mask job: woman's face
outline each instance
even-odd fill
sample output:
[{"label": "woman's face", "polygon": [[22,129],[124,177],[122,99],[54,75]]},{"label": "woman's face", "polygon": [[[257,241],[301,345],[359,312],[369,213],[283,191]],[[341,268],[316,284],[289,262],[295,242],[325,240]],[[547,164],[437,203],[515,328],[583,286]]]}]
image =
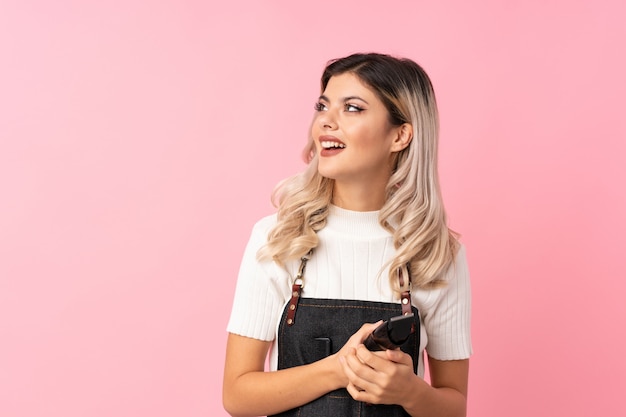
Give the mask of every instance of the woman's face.
[{"label": "woman's face", "polygon": [[391,173],[391,155],[404,147],[399,147],[398,138],[401,127],[390,125],[388,112],[383,103],[369,87],[362,83],[358,77],[351,73],[344,73],[330,78],[326,88],[316,104],[316,112],[311,128],[311,132],[319,158],[318,171],[323,176],[341,182],[357,182],[367,184],[375,184],[386,183]]}]

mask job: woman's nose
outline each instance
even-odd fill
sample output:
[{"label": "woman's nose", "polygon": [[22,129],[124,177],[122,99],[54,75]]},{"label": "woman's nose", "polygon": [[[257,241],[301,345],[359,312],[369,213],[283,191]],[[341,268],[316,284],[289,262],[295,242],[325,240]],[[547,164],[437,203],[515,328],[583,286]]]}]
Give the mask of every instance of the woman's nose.
[{"label": "woman's nose", "polygon": [[321,127],[325,129],[336,129],[337,125],[336,118],[334,114],[331,110],[324,112],[318,119]]}]

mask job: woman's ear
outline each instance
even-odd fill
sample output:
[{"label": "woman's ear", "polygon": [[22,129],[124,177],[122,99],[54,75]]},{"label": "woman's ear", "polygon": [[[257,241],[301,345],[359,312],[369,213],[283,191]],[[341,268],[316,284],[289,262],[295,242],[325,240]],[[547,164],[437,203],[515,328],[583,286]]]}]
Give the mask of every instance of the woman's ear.
[{"label": "woman's ear", "polygon": [[397,135],[392,144],[391,152],[398,152],[406,148],[410,143],[413,137],[413,126],[409,123],[405,123],[398,127],[397,128]]}]

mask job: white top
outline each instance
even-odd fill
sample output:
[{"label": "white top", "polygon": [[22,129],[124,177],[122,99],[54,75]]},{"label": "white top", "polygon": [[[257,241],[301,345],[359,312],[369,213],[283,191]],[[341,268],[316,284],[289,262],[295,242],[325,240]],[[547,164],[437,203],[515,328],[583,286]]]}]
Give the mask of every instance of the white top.
[{"label": "white top", "polygon": [[[391,235],[378,222],[379,212],[354,212],[331,205],[326,227],[318,231],[319,243],[306,267],[302,296],[310,298],[346,299],[382,302],[400,302],[393,295],[389,284],[388,268],[381,270],[382,265],[392,257],[395,251]],[[255,224],[241,263],[231,315],[227,330],[232,333],[266,341],[276,341],[278,337],[278,327],[283,310],[291,295],[291,286],[299,266],[299,260],[289,262],[284,269],[272,261],[259,262],[256,258],[257,251],[266,243],[268,232],[276,222],[276,214],[264,218]],[[445,287],[431,290],[413,289],[411,296],[413,305],[420,311],[421,331],[418,372],[422,377],[424,371],[423,356],[424,348],[434,359],[445,360],[466,359],[471,355],[470,318],[471,298],[469,276],[464,246],[461,246],[453,263],[446,273],[445,279],[448,283]],[[270,358],[270,370],[277,370],[277,346],[274,342]]]}]

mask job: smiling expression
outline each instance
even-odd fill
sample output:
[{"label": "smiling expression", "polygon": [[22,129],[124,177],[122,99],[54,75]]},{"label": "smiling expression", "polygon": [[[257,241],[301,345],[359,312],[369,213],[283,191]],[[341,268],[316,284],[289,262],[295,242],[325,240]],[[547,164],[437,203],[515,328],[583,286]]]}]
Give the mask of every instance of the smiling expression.
[{"label": "smiling expression", "polygon": [[392,155],[406,146],[400,143],[401,126],[394,126],[390,123],[388,110],[372,89],[365,84],[353,73],[344,73],[332,77],[315,106],[316,112],[311,128],[311,132],[319,158],[318,171],[323,176],[341,182],[387,183],[392,171]]}]

